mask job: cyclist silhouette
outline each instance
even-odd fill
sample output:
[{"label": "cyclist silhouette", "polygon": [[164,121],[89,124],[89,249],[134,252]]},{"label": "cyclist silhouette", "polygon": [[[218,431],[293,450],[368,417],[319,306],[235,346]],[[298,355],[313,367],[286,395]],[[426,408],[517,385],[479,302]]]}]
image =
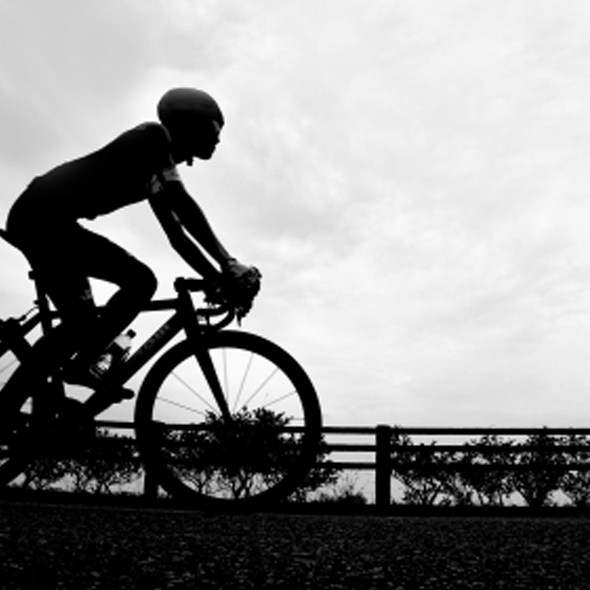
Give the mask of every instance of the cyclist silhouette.
[{"label": "cyclist silhouette", "polygon": [[[247,311],[258,289],[260,275],[255,268],[243,265],[230,255],[217,237],[200,207],[187,192],[179,176],[176,165],[182,163],[192,164],[193,158],[208,160],[214,153],[224,121],[220,107],[208,93],[192,88],[176,88],[165,93],[157,105],[159,122],[145,122],[123,133],[101,149],[61,165],[34,179],[13,205],[8,215],[6,229],[9,238],[26,256],[35,274],[59,312],[64,326],[55,357],[61,365],[65,364],[64,377],[67,381],[98,389],[108,387],[90,373],[89,368],[113,339],[134,320],[143,305],[154,296],[158,281],[150,269],[120,246],[80,225],[79,219],[90,220],[140,201],[148,201],[171,244],[187,263],[205,278],[214,280],[237,298],[242,297],[243,309]],[[119,287],[98,315],[89,283],[90,277],[113,283]]]}]

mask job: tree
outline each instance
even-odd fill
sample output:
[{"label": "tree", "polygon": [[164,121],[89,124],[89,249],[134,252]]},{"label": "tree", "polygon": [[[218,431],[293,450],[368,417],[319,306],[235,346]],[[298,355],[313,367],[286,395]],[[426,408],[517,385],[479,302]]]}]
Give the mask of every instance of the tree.
[{"label": "tree", "polygon": [[315,464],[306,474],[302,482],[293,493],[289,496],[288,500],[295,502],[307,502],[316,490],[326,486],[335,485],[340,476],[341,471],[334,466],[332,462],[327,459],[329,452],[328,446],[322,435],[318,448],[315,460]]},{"label": "tree", "polygon": [[46,490],[66,476],[68,469],[66,462],[62,459],[50,456],[36,458],[27,464],[23,472],[23,479],[20,486],[24,489]]},{"label": "tree", "polygon": [[[560,483],[560,489],[576,507],[582,508],[590,506],[590,470],[572,469],[565,472]],[[590,440],[586,436],[574,434],[570,434],[561,438],[561,443],[565,446],[570,446],[581,447],[580,450],[567,451],[564,453],[566,465],[579,464],[590,464]]]},{"label": "tree", "polygon": [[504,506],[504,500],[515,490],[511,476],[512,472],[509,466],[514,463],[514,453],[508,451],[513,449],[514,441],[505,439],[493,434],[487,434],[478,439],[466,442],[466,468],[462,473],[462,477],[467,485],[473,490],[479,504],[486,506]]},{"label": "tree", "polygon": [[[302,442],[299,433],[288,430],[290,418],[262,407],[252,411],[244,408],[233,415],[231,428],[227,428],[223,418],[211,413],[206,415],[204,428],[187,428],[171,429],[166,432],[162,445],[176,471],[184,480],[201,493],[216,497],[243,498],[253,496],[280,481],[293,470],[300,455]],[[326,466],[327,447],[322,441],[315,462],[323,463],[324,467],[315,466],[309,472],[294,497],[300,500],[311,491],[333,480],[333,470]]]},{"label": "tree", "polygon": [[316,501],[322,503],[337,504],[349,506],[362,506],[367,504],[367,499],[361,491],[357,490],[356,485],[356,479],[348,475],[341,476],[329,486],[317,495]]},{"label": "tree", "polygon": [[528,436],[524,443],[520,445],[524,450],[519,452],[515,463],[517,467],[510,476],[510,481],[529,507],[537,508],[552,504],[551,496],[553,492],[559,489],[563,474],[563,466],[565,462],[565,457],[558,447],[560,439],[551,436],[544,432]]},{"label": "tree", "polygon": [[[474,491],[470,479],[465,475],[471,472],[472,468],[472,458],[471,453],[460,450],[453,452],[446,452],[444,455],[445,463],[442,462],[442,456],[439,460],[440,464],[440,473],[438,477],[441,481],[443,485],[441,491],[441,503],[446,505],[463,506],[469,506],[473,504]],[[443,471],[442,467],[443,463],[446,467]]]},{"label": "tree", "polygon": [[101,494],[112,493],[117,486],[125,485],[138,476],[140,468],[140,463],[135,447],[135,441],[131,437],[113,434],[106,430],[98,430],[95,439],[90,443],[79,453],[67,460],[68,474],[72,477],[74,490]]},{"label": "tree", "polygon": [[436,443],[415,445],[410,437],[406,433],[394,432],[392,436],[391,450],[392,471],[394,475],[405,487],[402,500],[405,503],[425,506],[434,505],[443,501],[451,488],[453,476],[447,467],[451,463],[457,461],[457,455],[435,450]]}]

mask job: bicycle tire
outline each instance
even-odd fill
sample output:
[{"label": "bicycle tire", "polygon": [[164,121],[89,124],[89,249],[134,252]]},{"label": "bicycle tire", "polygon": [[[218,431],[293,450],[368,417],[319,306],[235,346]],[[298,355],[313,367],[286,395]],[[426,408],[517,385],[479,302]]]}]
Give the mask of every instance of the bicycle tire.
[{"label": "bicycle tire", "polygon": [[[3,364],[1,371],[3,379],[0,385],[0,486],[8,485],[23,472],[28,462],[23,455],[17,458],[9,449],[20,423],[17,414],[25,403],[28,396],[24,387],[12,387],[8,384],[16,379],[22,382],[25,370],[23,366],[26,356],[20,348],[11,346],[7,340],[2,339],[0,346],[0,357],[10,354],[13,356],[12,360]],[[7,380],[5,375],[10,371]]]},{"label": "bicycle tire", "polygon": [[[0,392],[0,487],[7,486],[28,470],[35,463],[41,460],[47,466],[50,461],[58,462],[68,447],[72,447],[71,441],[62,437],[69,435],[77,435],[80,428],[75,422],[65,422],[73,416],[77,421],[82,415],[80,402],[63,396],[63,384],[58,380],[50,381],[49,375],[43,375],[47,367],[40,367],[33,358],[21,355],[18,359],[20,363]],[[82,422],[82,427],[89,431],[90,426]]]},{"label": "bicycle tire", "polygon": [[28,386],[35,379],[29,379],[30,371],[25,362],[20,363],[2,390],[0,400],[0,486],[6,486],[23,473],[34,457],[31,451],[31,443],[37,436],[32,425],[32,408],[35,386]]},{"label": "bicycle tire", "polygon": [[[140,388],[135,409],[135,427],[139,448],[146,470],[171,497],[185,501],[194,506],[217,508],[266,506],[290,496],[305,479],[317,459],[321,439],[322,419],[319,401],[312,382],[297,361],[279,346],[257,335],[229,330],[225,330],[206,337],[206,348],[215,366],[234,419],[232,436],[227,427],[205,404],[208,387],[195,359],[195,347],[188,341],[181,342],[165,353],[150,370]],[[248,493],[236,493],[233,478],[239,469],[250,472]],[[278,422],[293,429],[289,433],[278,434]],[[236,464],[230,453],[238,454],[247,466]],[[191,372],[190,381],[181,373],[186,370]],[[215,466],[205,461],[215,456]],[[260,426],[266,419],[272,426]],[[236,369],[237,373],[231,373],[230,364]],[[183,415],[188,408],[190,416]],[[254,458],[255,448],[259,454]]]}]

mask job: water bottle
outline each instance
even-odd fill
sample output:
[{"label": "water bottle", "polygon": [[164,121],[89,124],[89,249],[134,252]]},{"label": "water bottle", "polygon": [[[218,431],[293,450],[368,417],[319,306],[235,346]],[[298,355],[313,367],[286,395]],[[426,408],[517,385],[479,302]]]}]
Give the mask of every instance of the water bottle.
[{"label": "water bottle", "polygon": [[107,351],[111,356],[111,361],[110,368],[114,367],[123,363],[129,355],[131,347],[132,341],[136,334],[134,330],[130,329],[127,332],[118,336],[108,348]]},{"label": "water bottle", "polygon": [[131,341],[136,334],[134,330],[130,329],[125,333],[120,335],[112,342],[101,356],[96,361],[91,368],[91,373],[96,377],[100,379],[105,377],[106,373],[111,371],[117,366],[123,363],[129,355],[131,347]]}]

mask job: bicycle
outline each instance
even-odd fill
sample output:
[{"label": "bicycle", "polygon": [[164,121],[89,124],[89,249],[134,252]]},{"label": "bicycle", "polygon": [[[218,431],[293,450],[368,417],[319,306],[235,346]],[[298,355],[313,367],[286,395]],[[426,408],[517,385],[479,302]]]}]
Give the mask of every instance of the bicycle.
[{"label": "bicycle", "polygon": [[[142,309],[142,313],[165,310],[173,313],[109,378],[122,386],[151,360],[158,356],[141,382],[134,406],[133,425],[140,456],[146,475],[153,478],[169,496],[203,507],[258,506],[285,499],[302,483],[317,459],[321,438],[322,419],[319,401],[313,385],[303,368],[289,353],[270,341],[252,333],[226,328],[235,320],[235,309],[224,299],[200,307],[195,306],[192,293],[210,293],[210,285],[202,279],[177,278],[174,284],[176,298],[154,300]],[[59,370],[54,368],[31,372],[32,352],[44,338],[52,338],[59,318],[33,274],[29,273],[36,291],[35,307],[22,317],[0,322],[0,358],[11,350],[20,363],[0,393],[0,485],[7,485],[20,476],[29,464],[65,429],[69,436],[85,418],[94,418],[119,400],[94,391],[85,402],[76,402],[69,397]],[[41,324],[43,337],[30,345],[27,335]],[[27,385],[14,392],[10,386],[19,379]],[[162,352],[183,331],[185,338]]]}]

